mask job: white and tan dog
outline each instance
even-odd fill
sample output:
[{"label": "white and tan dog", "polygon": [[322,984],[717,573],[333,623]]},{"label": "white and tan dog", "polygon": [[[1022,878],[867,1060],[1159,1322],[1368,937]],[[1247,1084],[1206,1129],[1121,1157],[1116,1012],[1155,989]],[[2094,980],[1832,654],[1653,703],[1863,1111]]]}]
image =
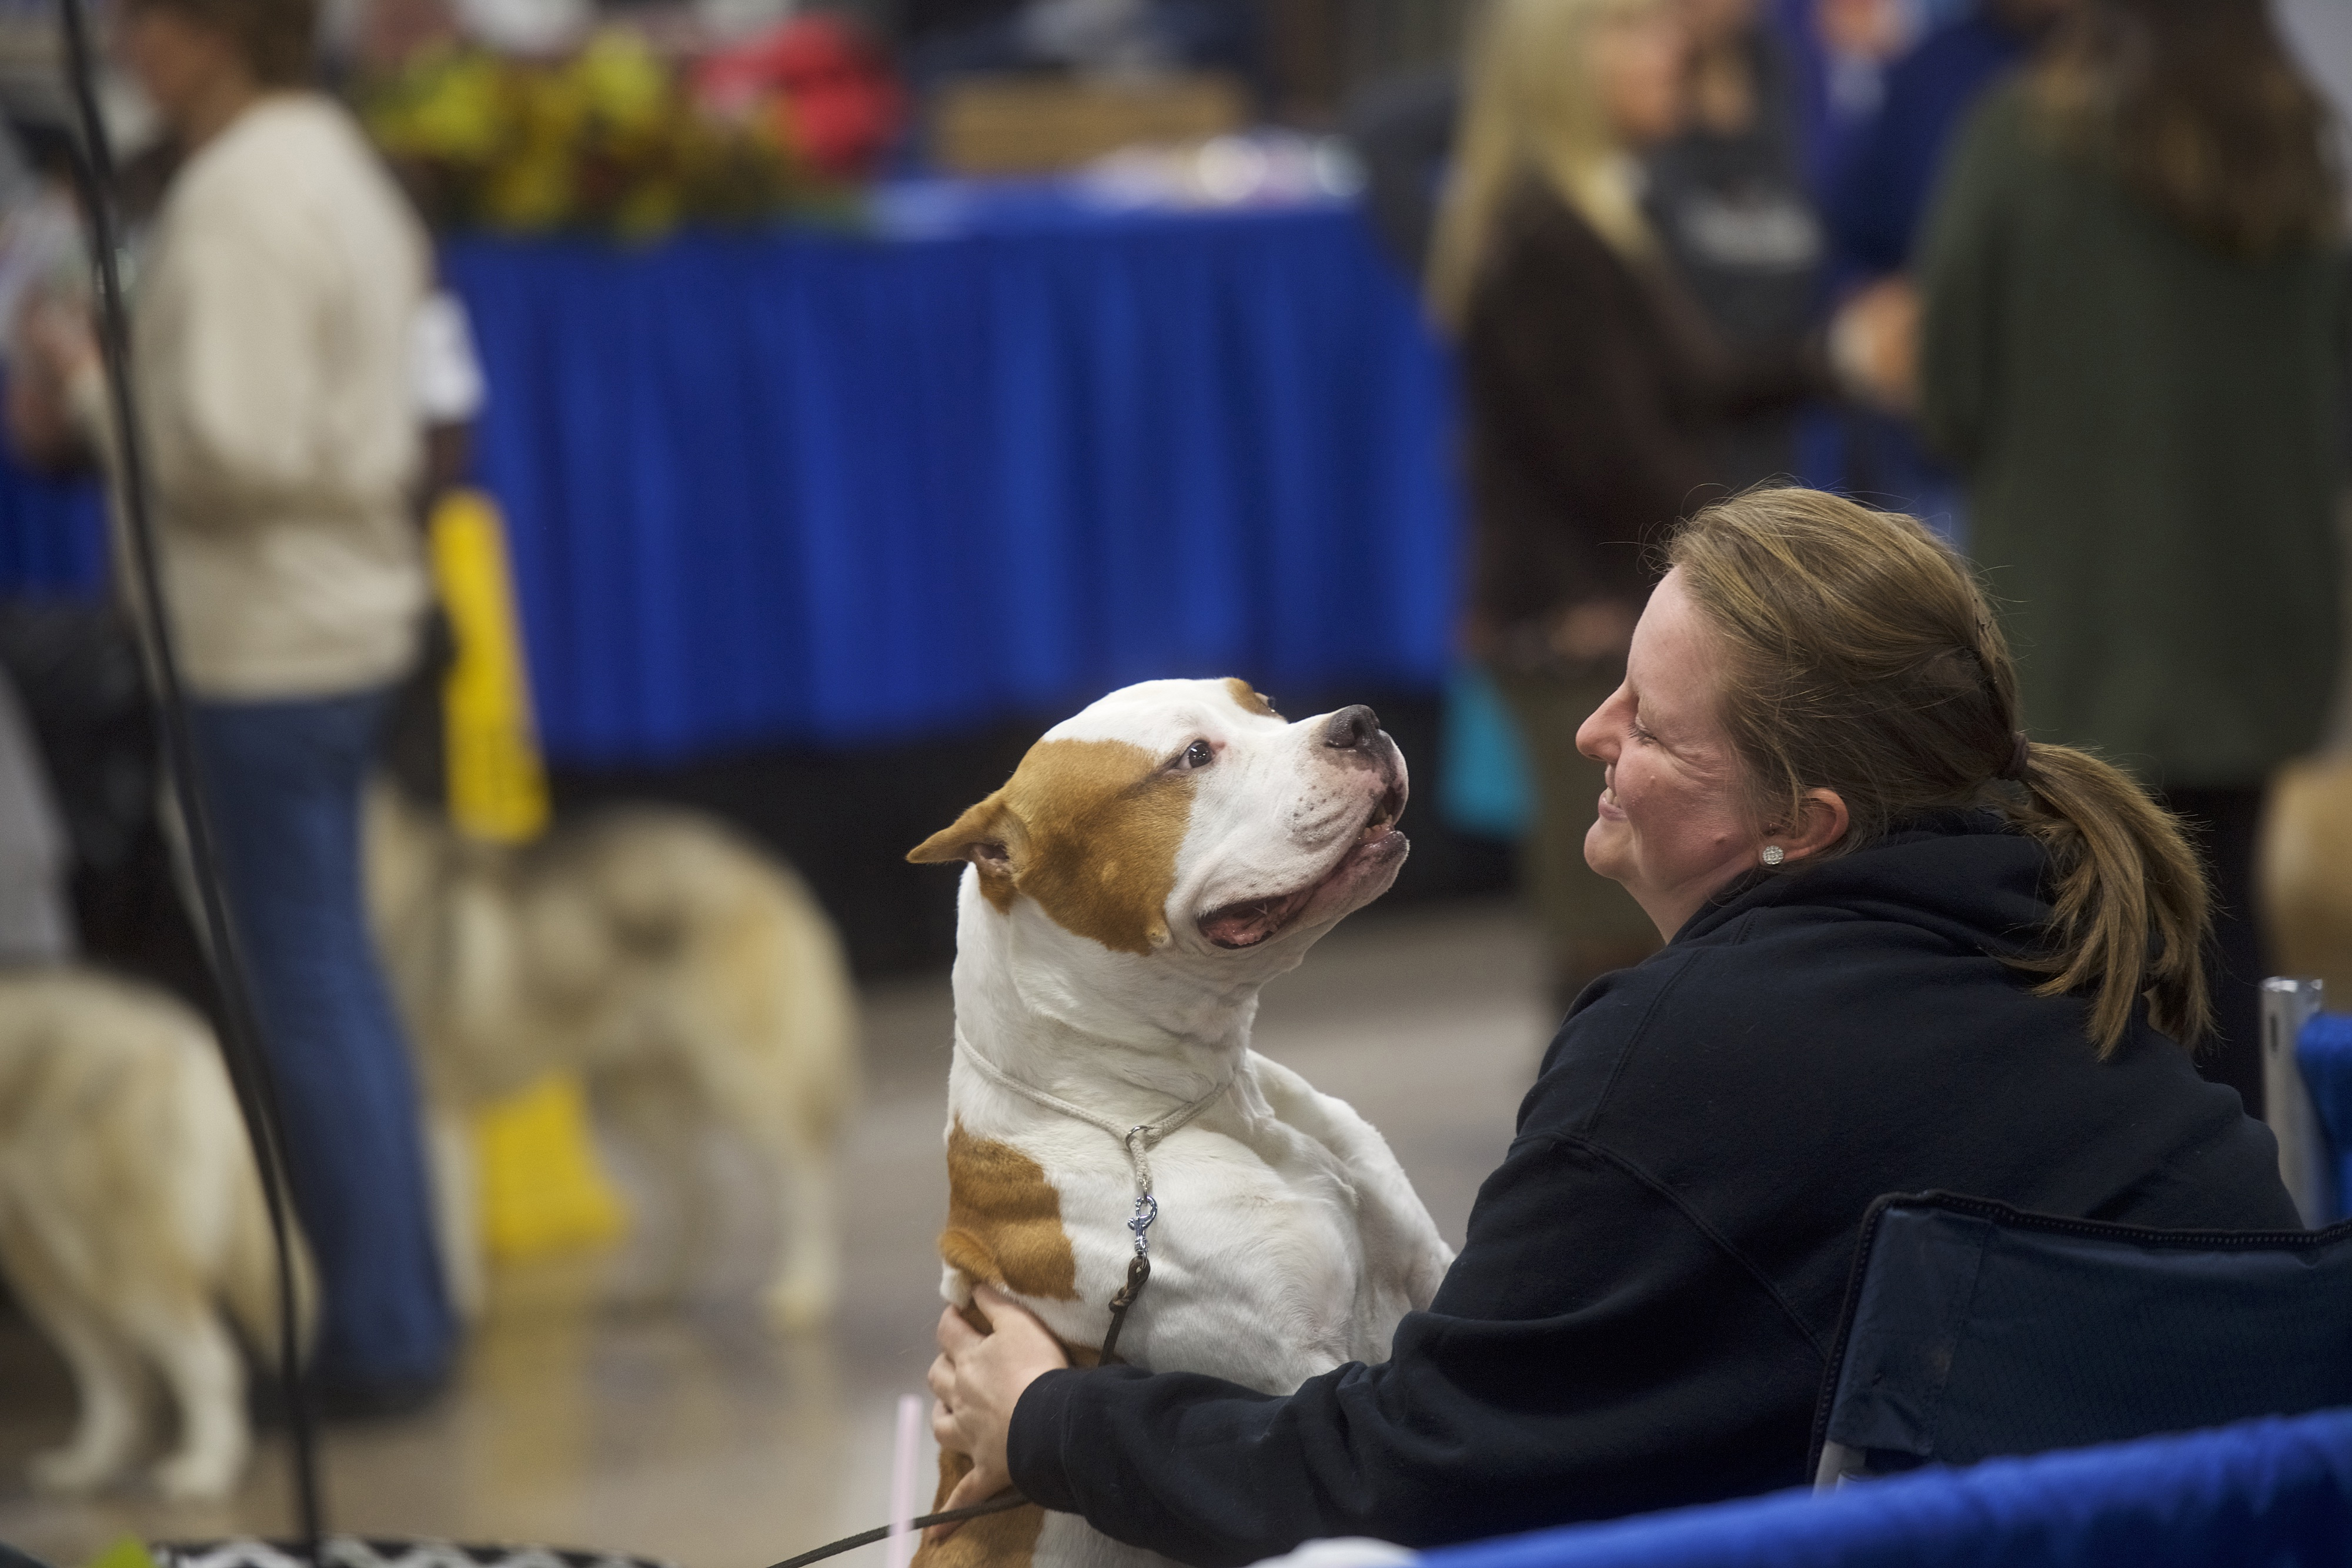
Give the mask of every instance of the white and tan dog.
[{"label": "white and tan dog", "polygon": [[[148,1437],[146,1386],[149,1368],[158,1372],[178,1414],[178,1444],[152,1470],[157,1488],[169,1499],[218,1498],[236,1484],[250,1453],[243,1362],[220,1312],[226,1306],[264,1359],[276,1356],[275,1252],[249,1145],[211,1030],[190,1008],[155,989],[76,967],[0,971],[0,1268],[29,1314],[66,1357],[78,1386],[79,1422],[68,1444],[31,1460],[30,1479],[45,1491],[86,1491],[121,1478]],[[310,1269],[295,1235],[299,1299],[308,1312]]]},{"label": "white and tan dog", "polygon": [[[1408,851],[1394,825],[1408,795],[1404,762],[1367,706],[1288,724],[1244,681],[1150,682],[1112,694],[1046,733],[1003,787],[910,854],[919,863],[965,861],[954,977],[958,1040],[949,1091],[950,1220],[940,1241],[948,1300],[970,1310],[973,1283],[995,1284],[1034,1309],[1081,1364],[1092,1364],[1110,1325],[1108,1303],[1128,1277],[1140,1174],[1118,1130],[1173,1127],[1145,1151],[1158,1220],[1148,1230],[1152,1271],[1118,1340],[1119,1359],[1156,1370],[1198,1371],[1276,1393],[1349,1360],[1384,1360],[1400,1317],[1429,1302],[1452,1256],[1381,1134],[1349,1108],[1249,1049],[1259,992],[1345,915],[1387,891]],[[920,1554],[925,1568],[1153,1564],[1163,1560],[1099,1535],[1076,1517],[1026,1508],[975,1521]],[[940,1479],[942,1500],[967,1465],[948,1455]]]}]

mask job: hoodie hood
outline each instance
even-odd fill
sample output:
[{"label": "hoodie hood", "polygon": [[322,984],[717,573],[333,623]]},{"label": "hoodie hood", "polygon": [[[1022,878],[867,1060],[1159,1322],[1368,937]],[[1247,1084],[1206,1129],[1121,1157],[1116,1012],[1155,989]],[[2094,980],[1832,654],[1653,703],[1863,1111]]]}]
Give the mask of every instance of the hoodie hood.
[{"label": "hoodie hood", "polygon": [[1860,918],[1915,925],[1961,949],[2011,957],[2039,947],[2053,914],[2048,896],[2050,862],[2042,846],[1991,810],[1938,812],[1907,820],[1868,846],[1794,873],[1751,873],[1727,887],[1715,902],[1694,915],[1674,937],[1674,946],[1730,938],[1744,915],[1791,905],[1845,912]]}]

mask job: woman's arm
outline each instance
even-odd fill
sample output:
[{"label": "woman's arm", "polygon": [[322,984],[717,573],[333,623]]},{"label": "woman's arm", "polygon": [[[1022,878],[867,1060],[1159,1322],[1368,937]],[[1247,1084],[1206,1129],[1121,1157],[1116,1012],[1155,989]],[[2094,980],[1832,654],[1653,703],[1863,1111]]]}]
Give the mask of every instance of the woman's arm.
[{"label": "woman's arm", "polygon": [[[1033,1501],[1083,1515],[1106,1534],[1208,1568],[1251,1563],[1318,1536],[1362,1534],[1423,1546],[1766,1489],[1801,1480],[1807,1423],[1822,1362],[1816,1345],[1764,1283],[1634,1166],[1570,1133],[1526,1135],[1481,1192],[1465,1248],[1430,1311],[1405,1319],[1387,1364],[1348,1364],[1278,1398],[1206,1376],[1116,1368],[1049,1371],[1018,1342],[985,1359],[951,1349],[943,1363],[1019,1376],[1010,1397],[950,1378],[950,1396],[993,1401],[1009,1419],[979,1440],[1004,1443],[1003,1474]],[[946,1447],[961,1447],[971,1434],[950,1419],[939,1432]]]}]

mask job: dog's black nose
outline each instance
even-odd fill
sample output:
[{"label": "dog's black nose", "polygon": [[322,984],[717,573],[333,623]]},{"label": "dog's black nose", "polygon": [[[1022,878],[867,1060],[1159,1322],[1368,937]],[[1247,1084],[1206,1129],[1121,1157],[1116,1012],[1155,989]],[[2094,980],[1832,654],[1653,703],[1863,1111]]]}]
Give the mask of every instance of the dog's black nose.
[{"label": "dog's black nose", "polygon": [[1336,712],[1327,720],[1322,732],[1323,744],[1334,749],[1370,750],[1381,732],[1380,721],[1374,710],[1367,705],[1355,705]]}]

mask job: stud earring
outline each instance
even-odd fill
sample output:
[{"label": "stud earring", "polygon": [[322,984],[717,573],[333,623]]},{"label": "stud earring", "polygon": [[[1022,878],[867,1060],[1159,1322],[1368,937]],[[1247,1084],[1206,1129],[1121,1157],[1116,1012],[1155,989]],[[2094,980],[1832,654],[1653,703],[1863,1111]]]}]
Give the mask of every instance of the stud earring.
[{"label": "stud earring", "polygon": [[1777,867],[1781,864],[1785,857],[1783,849],[1775,843],[1765,847],[1761,852],[1760,857],[1762,863],[1768,867]]}]

